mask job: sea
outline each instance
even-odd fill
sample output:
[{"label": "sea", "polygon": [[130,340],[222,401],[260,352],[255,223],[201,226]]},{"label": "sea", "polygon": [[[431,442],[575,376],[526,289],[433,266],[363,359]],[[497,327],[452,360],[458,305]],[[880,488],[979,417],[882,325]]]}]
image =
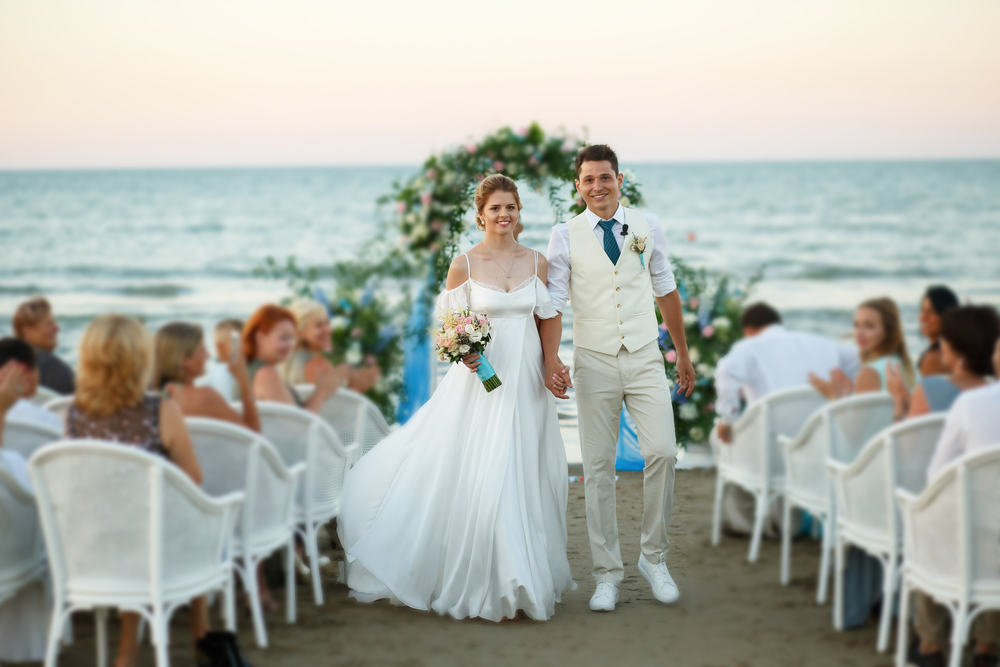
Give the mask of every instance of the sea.
[{"label": "sea", "polygon": [[[38,293],[52,301],[61,328],[59,353],[72,362],[83,329],[93,317],[112,310],[141,317],[153,329],[176,318],[200,323],[209,329],[221,318],[248,316],[258,305],[289,295],[286,283],[253,276],[270,256],[281,264],[293,256],[299,266],[323,266],[361,253],[367,245],[396,238],[392,207],[376,201],[419,170],[417,165],[373,167],[19,171],[0,171],[0,335],[10,334],[10,316],[21,300]],[[789,327],[849,340],[854,306],[868,297],[891,296],[901,307],[909,346],[917,353],[925,344],[918,335],[917,312],[922,292],[931,284],[949,284],[964,301],[1000,305],[1000,160],[878,162],[622,164],[633,171],[645,200],[641,208],[658,216],[665,228],[670,254],[717,277],[727,273],[740,281],[761,275],[750,298],[774,304]],[[521,243],[544,252],[556,216],[545,196],[525,192]],[[479,240],[472,225],[461,241],[464,249]],[[571,419],[575,406],[561,404],[561,415]]]}]

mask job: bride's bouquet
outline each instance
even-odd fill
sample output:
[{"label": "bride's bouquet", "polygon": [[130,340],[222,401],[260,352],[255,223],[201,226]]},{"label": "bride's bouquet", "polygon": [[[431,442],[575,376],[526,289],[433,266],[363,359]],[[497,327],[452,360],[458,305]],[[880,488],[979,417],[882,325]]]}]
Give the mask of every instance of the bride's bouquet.
[{"label": "bride's bouquet", "polygon": [[503,384],[484,355],[485,348],[491,339],[491,327],[488,318],[484,315],[471,314],[469,308],[446,311],[440,316],[441,326],[435,334],[436,349],[440,360],[452,363],[460,362],[467,354],[478,353],[480,364],[476,372],[488,393]]}]

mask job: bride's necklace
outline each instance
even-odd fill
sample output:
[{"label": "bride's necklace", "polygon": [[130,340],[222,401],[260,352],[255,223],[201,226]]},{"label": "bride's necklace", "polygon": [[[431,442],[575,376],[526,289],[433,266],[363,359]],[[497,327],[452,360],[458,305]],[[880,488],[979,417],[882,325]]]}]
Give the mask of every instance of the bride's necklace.
[{"label": "bride's necklace", "polygon": [[[517,250],[515,247],[514,257],[510,265],[504,272],[508,279],[512,277],[511,273],[514,265],[517,259]],[[483,243],[482,245],[483,249],[487,252],[493,261],[503,270],[503,267],[490,250]]]}]

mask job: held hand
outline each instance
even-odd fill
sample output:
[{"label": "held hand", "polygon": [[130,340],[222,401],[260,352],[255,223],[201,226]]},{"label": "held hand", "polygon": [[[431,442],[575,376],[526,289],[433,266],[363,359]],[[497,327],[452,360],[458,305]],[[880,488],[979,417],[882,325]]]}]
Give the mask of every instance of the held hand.
[{"label": "held hand", "polygon": [[695,388],[696,376],[690,357],[686,353],[682,356],[679,356],[676,367],[677,373],[677,383],[684,392],[686,397],[690,397]]},{"label": "held hand", "polygon": [[470,370],[471,373],[476,373],[478,368],[480,365],[480,355],[477,353],[473,353],[463,357],[462,361],[466,367]]},{"label": "held hand", "polygon": [[557,358],[545,364],[545,387],[557,398],[564,399],[568,399],[567,389],[573,387],[568,367]]},{"label": "held hand", "polygon": [[732,427],[726,423],[718,422],[716,432],[719,440],[725,444],[732,444]]}]

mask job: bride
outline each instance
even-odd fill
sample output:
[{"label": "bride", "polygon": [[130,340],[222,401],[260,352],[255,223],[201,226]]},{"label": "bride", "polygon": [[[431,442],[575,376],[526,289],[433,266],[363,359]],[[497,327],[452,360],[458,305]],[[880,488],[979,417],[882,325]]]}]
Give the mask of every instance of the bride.
[{"label": "bride", "polygon": [[483,241],[451,263],[446,289],[437,300],[437,311],[467,307],[490,318],[493,335],[485,354],[503,384],[488,394],[474,372],[479,356],[470,355],[450,370],[428,402],[407,423],[372,449],[348,474],[342,494],[338,531],[347,556],[347,580],[353,597],[364,602],[385,598],[421,610],[431,610],[457,618],[478,617],[495,621],[516,617],[518,609],[534,620],[549,619],[564,590],[574,588],[566,555],[567,464],[552,395],[545,388],[542,350],[537,327],[538,320],[557,316],[546,287],[546,258],[516,242],[513,236],[521,206],[515,182],[497,173],[482,181],[475,192],[476,226],[485,233]]}]

